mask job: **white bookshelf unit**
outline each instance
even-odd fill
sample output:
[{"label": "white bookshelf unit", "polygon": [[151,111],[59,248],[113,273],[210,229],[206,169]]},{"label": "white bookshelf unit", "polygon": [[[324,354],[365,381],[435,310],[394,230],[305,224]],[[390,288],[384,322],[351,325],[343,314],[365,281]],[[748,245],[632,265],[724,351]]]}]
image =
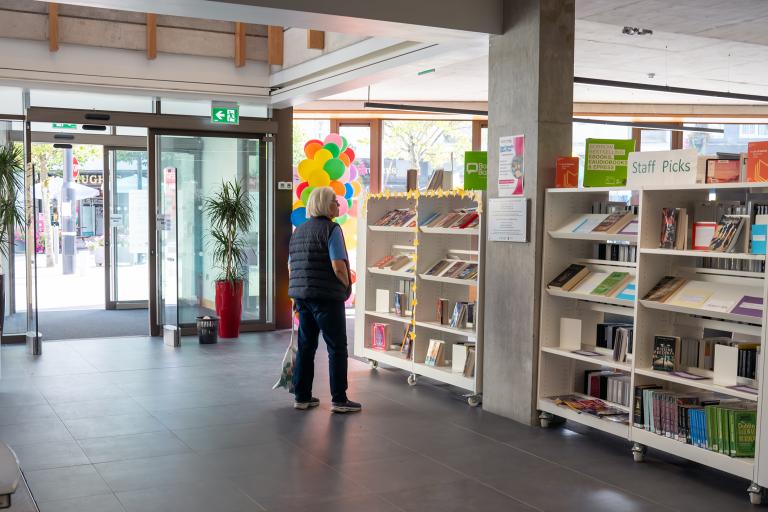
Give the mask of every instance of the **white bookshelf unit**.
[{"label": "white bookshelf unit", "polygon": [[[725,203],[736,200],[746,204],[756,194],[767,194],[760,200],[768,203],[768,184],[743,183],[722,185],[702,184],[664,188],[650,187],[633,192],[633,200],[639,207],[639,235],[618,238],[599,234],[577,234],[568,229],[571,222],[581,214],[590,213],[594,201],[607,201],[613,189],[549,189],[546,194],[543,263],[537,404],[542,426],[563,420],[576,422],[631,441],[635,461],[642,461],[648,446],[750,480],[747,490],[752,503],[759,503],[768,484],[768,434],[764,385],[765,350],[758,351],[757,370],[757,393],[715,384],[711,373],[699,381],[653,369],[654,336],[702,337],[705,329],[750,336],[761,344],[766,338],[766,313],[761,317],[644,300],[644,296],[665,276],[675,276],[713,284],[719,290],[741,290],[743,294],[760,296],[768,304],[768,290],[764,270],[724,270],[728,265],[704,268],[702,257],[715,262],[727,258],[747,264],[766,261],[765,255],[750,254],[741,248],[735,253],[717,253],[691,249],[691,227],[696,206],[709,202]],[[634,425],[635,387],[647,384],[657,385],[666,391],[710,393],[721,399],[733,398],[757,403],[757,429],[754,458],[733,457],[680,441]],[[630,376],[629,424],[616,423],[556,404],[550,397],[585,394],[584,370],[601,369],[625,372]],[[614,319],[634,324],[633,350],[626,362],[616,362],[608,353],[595,356],[579,354],[560,346],[560,318],[581,319],[581,350],[595,351],[596,324],[604,321],[605,315],[625,315]],[[572,263],[581,263],[592,270],[629,272],[635,275],[636,297],[633,301],[548,289],[546,285]],[[660,249],[661,208],[686,208],[689,216],[687,245],[684,250]],[[593,247],[599,240],[637,245],[637,264],[596,260]],[[706,375],[706,371],[684,367],[680,370]],[[749,239],[748,221],[743,234]]]},{"label": "white bookshelf unit", "polygon": [[[483,231],[482,198],[480,192],[444,191],[423,191],[425,192],[368,194],[358,229],[357,268],[367,270],[358,273],[354,352],[356,356],[367,358],[374,369],[381,363],[408,371],[408,384],[415,385],[420,375],[464,390],[471,407],[481,404],[482,386],[482,320],[481,291],[483,276],[481,235]],[[475,368],[473,377],[466,377],[462,371],[453,371],[450,365],[435,366],[424,364],[431,339],[444,340],[444,359],[451,360],[455,343],[475,342]],[[464,208],[476,208],[480,216],[480,224],[475,228],[431,228],[419,225],[435,213],[445,213]],[[399,288],[401,280],[413,281],[414,302],[405,316],[396,315],[391,299],[388,312],[377,311],[377,291],[389,290],[390,296]],[[390,346],[401,341],[406,328],[410,323],[414,334],[411,353],[408,358],[398,350],[372,349],[371,330],[373,323],[389,323]],[[471,326],[452,326],[438,321],[437,302],[441,297],[449,301],[449,315],[457,301],[474,302],[474,321]],[[441,259],[453,259],[478,263],[478,275],[474,280],[426,275],[427,271]],[[408,249],[414,252],[415,266],[411,273],[377,268],[374,264],[385,256]],[[393,209],[414,209],[417,213],[416,227],[393,227],[371,225]]]}]

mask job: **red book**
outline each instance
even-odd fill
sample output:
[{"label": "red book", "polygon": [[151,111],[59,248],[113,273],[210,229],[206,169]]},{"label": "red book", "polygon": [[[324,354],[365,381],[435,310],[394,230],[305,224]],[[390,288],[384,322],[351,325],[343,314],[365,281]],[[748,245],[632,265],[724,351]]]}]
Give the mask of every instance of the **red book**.
[{"label": "red book", "polygon": [[706,161],[707,166],[705,183],[732,183],[740,181],[740,160],[720,160],[710,159]]},{"label": "red book", "polygon": [[579,157],[559,157],[556,161],[556,177],[555,184],[556,188],[574,188],[578,187]]},{"label": "red book", "polygon": [[464,229],[474,222],[478,217],[478,213],[472,213],[466,218],[465,218],[463,222],[458,226],[460,229]]},{"label": "red book", "polygon": [[747,182],[768,182],[768,141],[761,141],[757,142],[748,142],[747,167]]}]

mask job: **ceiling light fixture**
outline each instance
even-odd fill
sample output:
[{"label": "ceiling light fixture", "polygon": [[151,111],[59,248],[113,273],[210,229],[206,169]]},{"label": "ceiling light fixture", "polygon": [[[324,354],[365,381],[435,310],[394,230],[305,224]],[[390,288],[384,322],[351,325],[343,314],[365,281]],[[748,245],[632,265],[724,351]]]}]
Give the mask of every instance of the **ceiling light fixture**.
[{"label": "ceiling light fixture", "polygon": [[652,35],[654,30],[643,28],[633,27],[627,26],[622,27],[622,34],[627,35],[637,35],[641,36],[646,35]]}]

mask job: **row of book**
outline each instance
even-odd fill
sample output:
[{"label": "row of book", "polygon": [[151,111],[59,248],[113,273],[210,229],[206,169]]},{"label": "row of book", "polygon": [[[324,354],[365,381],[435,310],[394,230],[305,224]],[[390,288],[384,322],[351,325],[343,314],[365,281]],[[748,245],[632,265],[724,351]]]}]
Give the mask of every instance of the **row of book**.
[{"label": "row of book", "polygon": [[721,398],[711,394],[666,391],[657,385],[642,385],[635,388],[634,395],[633,422],[634,426],[681,442],[733,457],[754,457],[757,414],[755,402],[735,399]]},{"label": "row of book", "polygon": [[456,301],[451,309],[451,300],[444,298],[438,298],[436,306],[437,322],[443,325],[448,325],[453,328],[474,328],[475,322],[475,302],[467,301]]},{"label": "row of book", "polygon": [[469,208],[465,209],[458,209],[448,213],[435,212],[419,225],[423,227],[462,229],[478,227],[479,221],[479,215],[476,208]]},{"label": "row of book", "polygon": [[763,304],[762,289],[757,287],[740,286],[706,281],[689,280],[682,277],[664,276],[642,299],[684,307],[722,313],[728,313],[761,319],[763,315]]},{"label": "row of book", "polygon": [[[692,236],[691,249],[696,250],[704,250],[712,252],[747,252],[747,238],[742,236],[742,229],[748,218],[745,214],[724,214],[718,222],[702,221],[694,222],[691,229]],[[686,208],[661,208],[661,226],[659,248],[666,249],[685,250],[688,245],[689,217]]]},{"label": "row of book", "polygon": [[655,335],[654,340],[652,358],[652,369],[659,371],[677,372],[682,377],[694,379],[707,377],[689,371],[703,370],[707,372],[714,372],[715,382],[722,381],[726,384],[737,383],[736,377],[755,380],[757,376],[757,366],[760,345],[753,340],[735,340],[731,338],[721,337],[696,338],[661,335]]},{"label": "row of book", "polygon": [[592,415],[609,421],[626,424],[630,421],[629,414],[624,410],[616,407],[598,398],[586,398],[582,396],[572,394],[547,397],[557,405],[580,413]]},{"label": "row of book", "polygon": [[626,373],[609,370],[586,370],[584,373],[584,388],[587,395],[621,405],[625,406],[629,406],[631,391],[630,376]]},{"label": "row of book", "polygon": [[555,289],[577,293],[596,295],[606,297],[614,297],[624,300],[633,301],[635,297],[635,287],[634,276],[627,272],[592,272],[585,265],[577,264],[572,264],[547,284],[548,289]]},{"label": "row of book", "polygon": [[718,153],[705,158],[705,183],[768,182],[768,141],[748,142],[746,153]]},{"label": "row of book", "polygon": [[417,214],[415,209],[394,209],[384,214],[380,219],[373,223],[373,225],[378,226],[401,227],[416,227],[416,218]]},{"label": "row of book", "polygon": [[632,353],[633,347],[634,328],[633,324],[621,323],[598,323],[596,327],[596,337],[595,346],[612,351],[612,360],[619,362],[627,362],[627,355]]},{"label": "row of book", "polygon": [[703,257],[698,259],[697,265],[701,268],[708,269],[732,271],[761,273],[765,273],[765,261],[739,258],[717,258]]},{"label": "row of book", "polygon": [[393,290],[386,288],[376,288],[376,294],[375,311],[379,313],[391,313],[394,308],[394,313],[400,316],[409,316],[412,310],[411,307],[415,297],[413,286],[413,281],[409,279],[400,279],[395,285],[395,289]]},{"label": "row of book", "polygon": [[471,280],[476,278],[478,273],[478,263],[474,262],[454,259],[441,259],[429,268],[425,274],[431,276],[467,280]]},{"label": "row of book", "polygon": [[637,215],[627,211],[615,213],[605,214],[603,213],[582,215],[559,230],[574,233],[598,233],[605,234],[638,235],[638,224]]},{"label": "row of book", "polygon": [[415,264],[414,257],[415,253],[411,252],[404,252],[394,255],[390,254],[383,257],[376,261],[372,266],[373,268],[412,273],[415,271]]},{"label": "row of book", "polygon": [[452,372],[461,374],[466,377],[474,377],[476,361],[476,343],[468,341],[455,342],[451,344],[452,349],[451,356],[451,360],[447,359],[446,349],[447,343],[445,340],[435,339],[430,339],[430,341],[425,358],[424,364],[428,366],[439,367],[450,366]]},{"label": "row of book", "polygon": [[637,263],[637,246],[635,245],[615,243],[599,243],[595,245],[594,257],[601,260],[621,262],[628,262]]}]

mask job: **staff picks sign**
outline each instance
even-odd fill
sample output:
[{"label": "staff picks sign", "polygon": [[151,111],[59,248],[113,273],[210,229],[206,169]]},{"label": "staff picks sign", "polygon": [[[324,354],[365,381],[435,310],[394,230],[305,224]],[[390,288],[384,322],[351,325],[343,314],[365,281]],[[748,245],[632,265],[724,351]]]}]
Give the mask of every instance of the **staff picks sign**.
[{"label": "staff picks sign", "polygon": [[633,152],[629,154],[627,166],[627,187],[631,189],[637,189],[648,186],[692,184],[697,183],[698,169],[698,155],[695,149],[647,152]]}]

